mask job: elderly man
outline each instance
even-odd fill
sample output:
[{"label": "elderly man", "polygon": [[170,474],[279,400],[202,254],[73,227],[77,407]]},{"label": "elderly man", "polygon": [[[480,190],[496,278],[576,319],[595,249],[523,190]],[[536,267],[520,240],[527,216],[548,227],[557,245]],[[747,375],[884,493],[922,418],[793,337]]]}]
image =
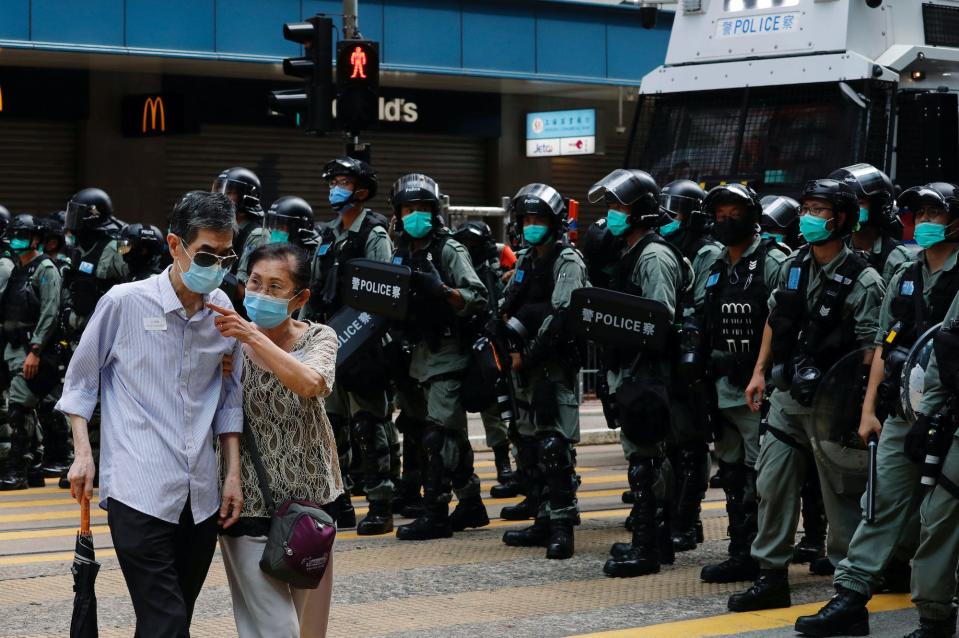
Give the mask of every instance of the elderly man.
[{"label": "elderly man", "polygon": [[[76,457],[69,474],[72,495],[78,500],[91,498],[95,469],[86,425],[100,396],[101,411],[100,506],[106,510],[116,552],[137,615],[137,635],[142,638],[188,636],[194,604],[210,565],[216,542],[218,523],[228,528],[238,518],[242,503],[239,474],[239,435],[243,424],[240,381],[242,360],[237,341],[222,337],[205,302],[230,307],[226,294],[217,289],[236,258],[232,245],[235,222],[235,205],[224,194],[193,192],[183,197],[171,214],[167,240],[174,263],[158,276],[113,287],[99,302],[83,334],[67,372],[63,394],[56,407],[71,419]],[[226,476],[220,498],[214,437],[219,437]],[[232,372],[224,377],[220,367],[225,354],[235,357]]]}]

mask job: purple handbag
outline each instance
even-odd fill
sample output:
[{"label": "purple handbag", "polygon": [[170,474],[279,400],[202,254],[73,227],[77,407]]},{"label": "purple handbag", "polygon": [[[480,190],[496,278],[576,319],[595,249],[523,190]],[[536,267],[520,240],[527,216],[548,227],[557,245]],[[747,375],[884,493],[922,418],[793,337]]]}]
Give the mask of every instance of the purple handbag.
[{"label": "purple handbag", "polygon": [[244,433],[263,497],[271,519],[267,541],[259,565],[264,572],[296,588],[313,589],[318,586],[329,564],[336,534],[335,524],[331,516],[315,503],[302,499],[291,499],[284,501],[277,509],[270,490],[268,476],[251,429],[245,424]]}]

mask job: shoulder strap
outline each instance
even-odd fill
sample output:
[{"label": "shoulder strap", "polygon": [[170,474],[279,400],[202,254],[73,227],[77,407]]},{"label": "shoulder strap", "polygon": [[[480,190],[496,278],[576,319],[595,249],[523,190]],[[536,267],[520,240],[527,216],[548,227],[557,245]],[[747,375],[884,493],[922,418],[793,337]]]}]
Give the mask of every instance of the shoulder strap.
[{"label": "shoulder strap", "polygon": [[248,451],[252,460],[257,477],[259,486],[269,515],[272,516],[276,510],[276,506],[270,488],[268,474],[262,460],[254,434],[250,426],[247,418],[244,414],[244,420],[243,437],[248,447]]}]

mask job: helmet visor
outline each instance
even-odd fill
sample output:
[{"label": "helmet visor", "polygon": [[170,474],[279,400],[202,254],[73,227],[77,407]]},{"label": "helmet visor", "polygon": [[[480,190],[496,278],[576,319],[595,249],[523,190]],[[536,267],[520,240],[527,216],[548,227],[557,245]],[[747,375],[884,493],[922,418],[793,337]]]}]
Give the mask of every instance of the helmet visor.
[{"label": "helmet visor", "polygon": [[73,201],[71,201],[67,204],[65,224],[65,229],[73,232],[77,231],[88,222],[96,220],[99,216],[95,208],[89,205]]},{"label": "helmet visor", "polygon": [[925,186],[915,186],[904,191],[899,197],[897,201],[903,214],[911,214],[913,215],[924,207],[929,206],[940,207],[946,210],[949,210],[948,202],[939,191]]},{"label": "helmet visor", "polygon": [[440,199],[440,193],[438,185],[433,179],[423,174],[413,173],[401,177],[394,183],[392,191],[391,202],[395,207],[417,201],[429,202],[435,207]]},{"label": "helmet visor", "polygon": [[617,169],[592,186],[588,192],[587,199],[592,203],[597,203],[610,196],[623,205],[630,205],[642,195],[643,191],[642,185],[634,174],[624,169]]},{"label": "helmet visor", "polygon": [[773,225],[782,229],[786,229],[798,219],[799,211],[799,204],[792,198],[781,196],[767,196],[762,199],[763,209],[761,226]]},{"label": "helmet visor", "polygon": [[523,187],[517,192],[512,201],[514,211],[519,215],[530,213],[551,215],[557,217],[561,217],[565,206],[560,194],[553,187],[539,183],[534,183]]},{"label": "helmet visor", "polygon": [[866,164],[856,164],[843,169],[855,180],[862,193],[870,197],[887,189],[888,185],[882,173],[872,165]]},{"label": "helmet visor", "polygon": [[662,193],[659,197],[660,207],[670,212],[673,216],[678,215],[688,216],[692,213],[701,209],[701,200],[691,197],[680,195],[674,195],[666,193]]}]

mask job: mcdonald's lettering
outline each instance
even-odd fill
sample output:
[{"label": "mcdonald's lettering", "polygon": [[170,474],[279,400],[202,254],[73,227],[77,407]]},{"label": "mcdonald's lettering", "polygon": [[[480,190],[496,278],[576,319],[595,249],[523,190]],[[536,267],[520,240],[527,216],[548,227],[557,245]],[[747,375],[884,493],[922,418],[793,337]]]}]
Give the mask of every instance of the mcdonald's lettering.
[{"label": "mcdonald's lettering", "polygon": [[159,132],[166,132],[166,120],[164,104],[162,95],[154,97],[147,97],[144,102],[142,112],[142,117],[141,132],[146,133],[148,129],[147,127],[148,113],[150,118],[150,130],[157,131],[157,119],[159,114]]}]

